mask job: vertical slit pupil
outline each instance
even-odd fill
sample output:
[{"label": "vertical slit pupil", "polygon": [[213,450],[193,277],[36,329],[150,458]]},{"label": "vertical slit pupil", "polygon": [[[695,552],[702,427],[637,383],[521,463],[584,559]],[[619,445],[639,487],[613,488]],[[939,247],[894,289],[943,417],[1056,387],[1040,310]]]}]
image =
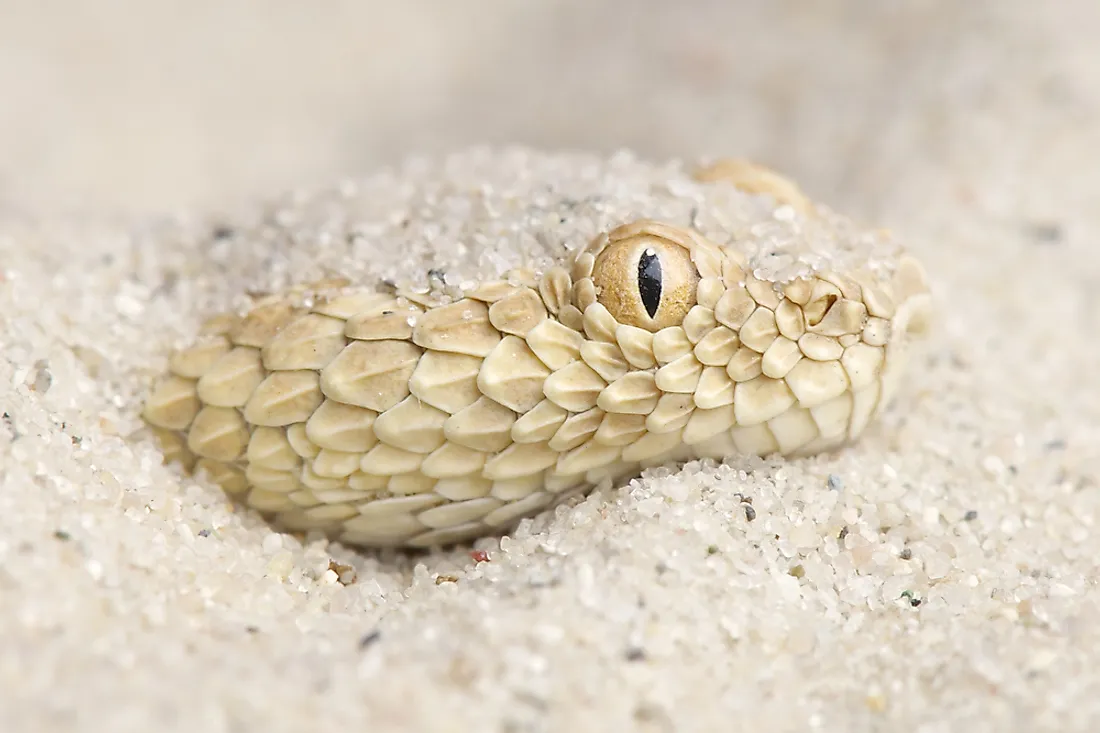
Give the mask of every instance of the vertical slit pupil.
[{"label": "vertical slit pupil", "polygon": [[654,318],[660,304],[662,287],[662,274],[660,260],[656,253],[652,250],[647,249],[640,256],[638,266],[638,289],[643,304],[650,318]]}]

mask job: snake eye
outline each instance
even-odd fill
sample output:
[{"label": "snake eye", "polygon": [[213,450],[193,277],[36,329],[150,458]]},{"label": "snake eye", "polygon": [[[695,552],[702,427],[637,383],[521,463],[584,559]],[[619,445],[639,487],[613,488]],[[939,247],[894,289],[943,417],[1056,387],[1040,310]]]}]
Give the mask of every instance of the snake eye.
[{"label": "snake eye", "polygon": [[676,243],[651,235],[643,234],[615,242],[600,253],[593,266],[592,279],[596,288],[598,301],[603,304],[619,323],[638,327],[654,332],[666,327],[678,325],[696,301],[696,291],[699,278],[688,249]]}]

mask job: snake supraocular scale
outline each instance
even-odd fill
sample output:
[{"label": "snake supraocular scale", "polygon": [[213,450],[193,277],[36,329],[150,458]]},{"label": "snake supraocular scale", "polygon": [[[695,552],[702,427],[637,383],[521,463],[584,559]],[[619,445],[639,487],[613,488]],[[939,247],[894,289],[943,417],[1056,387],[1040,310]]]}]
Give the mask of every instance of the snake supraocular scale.
[{"label": "snake supraocular scale", "polygon": [[[197,343],[172,355],[169,370],[146,403],[144,418],[155,428],[167,458],[204,471],[230,494],[287,530],[317,529],[350,545],[431,546],[507,531],[519,521],[606,479],[621,480],[655,464],[747,454],[810,455],[854,440],[897,390],[910,338],[927,320],[929,293],[921,266],[904,252],[889,262],[775,282],[757,278],[738,244],[717,244],[692,229],[641,219],[617,227],[542,274],[520,269],[447,299],[411,291],[356,288],[345,282],[313,283],[262,300],[245,314],[225,314],[208,322]],[[817,210],[791,182],[759,166],[729,160],[697,173],[697,181],[730,183],[749,193],[770,195],[793,216],[814,217]]]}]

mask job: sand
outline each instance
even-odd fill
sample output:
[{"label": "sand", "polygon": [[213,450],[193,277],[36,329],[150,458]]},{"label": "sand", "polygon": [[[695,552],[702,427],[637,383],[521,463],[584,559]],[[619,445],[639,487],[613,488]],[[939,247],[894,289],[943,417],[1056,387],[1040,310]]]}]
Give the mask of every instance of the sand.
[{"label": "sand", "polygon": [[[143,391],[173,345],[246,287],[271,286],[340,265],[363,277],[418,271],[429,261],[458,257],[446,237],[419,236],[409,252],[342,237],[350,215],[338,202],[350,186],[379,188],[375,203],[350,217],[360,223],[390,216],[406,192],[394,181],[439,181],[431,166],[386,170],[370,155],[346,178],[340,163],[284,165],[330,181],[295,195],[250,170],[231,194],[257,202],[228,208],[206,201],[173,218],[157,212],[197,197],[200,185],[155,189],[144,212],[111,215],[131,187],[108,188],[93,215],[23,213],[51,201],[50,175],[43,172],[27,198],[9,197],[0,213],[0,731],[498,730],[507,731],[1090,730],[1100,719],[1100,606],[1096,558],[1100,553],[1100,347],[1090,338],[1100,324],[1100,259],[1093,239],[1100,223],[1100,66],[1094,42],[1100,19],[1089,3],[1057,2],[1047,14],[1026,3],[980,4],[949,18],[935,1],[851,22],[854,3],[829,2],[830,11],[774,10],[765,19],[805,38],[807,58],[833,58],[828,70],[788,79],[780,106],[758,90],[738,90],[761,105],[746,123],[717,100],[729,77],[693,92],[639,63],[630,84],[665,84],[678,106],[633,127],[611,125],[596,93],[584,134],[530,132],[548,153],[496,147],[452,157],[451,177],[506,182],[527,170],[517,193],[556,183],[555,196],[592,192],[582,173],[595,170],[608,207],[641,207],[667,156],[738,152],[779,162],[820,199],[897,231],[928,266],[937,301],[936,326],[897,403],[858,445],[830,456],[793,461],[744,459],[658,471],[526,523],[510,538],[477,542],[478,553],[374,554],[273,533],[255,515],[232,508],[216,488],[167,468],[137,418]],[[514,233],[473,242],[454,265],[489,274],[550,243],[522,237],[533,225],[517,207]],[[582,44],[577,52],[595,71],[577,87],[604,89],[623,72],[621,50],[655,37],[658,12],[632,26],[619,45]],[[837,114],[838,81],[855,78],[868,85],[859,114]],[[760,41],[754,50],[766,69],[789,69],[789,49]],[[690,25],[716,49],[728,48],[700,29],[723,12],[710,3]],[[557,31],[581,25],[575,5],[559,4]],[[658,42],[667,50],[686,35],[684,20]],[[501,32],[496,49],[520,46],[525,34]],[[646,154],[613,156],[606,148],[630,144]],[[469,82],[470,96],[488,95],[489,82]],[[595,153],[558,153],[583,141]],[[482,143],[514,133],[486,128]],[[769,128],[764,109],[787,124]]]}]

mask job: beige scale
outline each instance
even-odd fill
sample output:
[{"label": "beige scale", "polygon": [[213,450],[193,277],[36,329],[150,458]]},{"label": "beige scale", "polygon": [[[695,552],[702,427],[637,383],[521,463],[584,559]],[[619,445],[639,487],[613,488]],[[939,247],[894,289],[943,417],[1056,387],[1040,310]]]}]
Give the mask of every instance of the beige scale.
[{"label": "beige scale", "polygon": [[[508,532],[516,523],[608,479],[622,481],[653,465],[744,454],[802,456],[833,449],[857,438],[897,390],[912,335],[924,329],[929,295],[922,268],[905,253],[887,264],[779,282],[760,281],[747,271],[746,255],[733,245],[718,245],[692,230],[645,219],[617,227],[542,274],[518,269],[445,301],[409,292],[355,289],[342,283],[314,284],[258,302],[245,314],[227,314],[209,321],[196,344],[171,356],[170,371],[148,399],[143,416],[154,427],[168,459],[205,472],[230,495],[287,531],[317,530],[350,545],[428,547]],[[697,174],[701,181],[726,181],[812,216],[813,206],[791,182],[752,164],[724,161]]]}]

